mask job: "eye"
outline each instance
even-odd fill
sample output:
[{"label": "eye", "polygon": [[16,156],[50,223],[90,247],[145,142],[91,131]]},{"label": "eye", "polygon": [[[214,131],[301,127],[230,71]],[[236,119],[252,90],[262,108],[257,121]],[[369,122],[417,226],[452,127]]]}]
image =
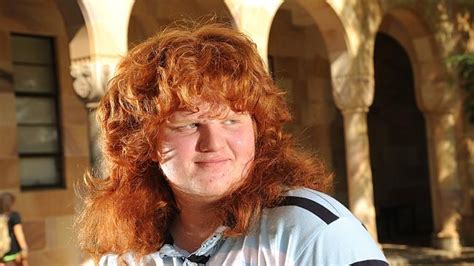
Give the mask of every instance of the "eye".
[{"label": "eye", "polygon": [[194,129],[198,127],[200,125],[197,123],[188,123],[190,124],[186,124],[178,127],[180,129]]},{"label": "eye", "polygon": [[184,124],[173,126],[172,129],[179,132],[186,132],[193,131],[199,127],[199,123],[186,123],[188,124]]},{"label": "eye", "polygon": [[239,122],[237,119],[228,119],[224,120],[223,124],[227,125],[231,125],[235,124]]}]

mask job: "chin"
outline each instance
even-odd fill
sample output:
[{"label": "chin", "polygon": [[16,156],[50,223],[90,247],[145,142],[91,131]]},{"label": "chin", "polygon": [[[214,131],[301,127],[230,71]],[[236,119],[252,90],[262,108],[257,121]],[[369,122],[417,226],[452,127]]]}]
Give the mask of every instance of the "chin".
[{"label": "chin", "polygon": [[209,188],[211,189],[208,189],[202,193],[203,196],[208,197],[213,199],[217,199],[225,195],[229,190],[227,189],[213,188]]}]

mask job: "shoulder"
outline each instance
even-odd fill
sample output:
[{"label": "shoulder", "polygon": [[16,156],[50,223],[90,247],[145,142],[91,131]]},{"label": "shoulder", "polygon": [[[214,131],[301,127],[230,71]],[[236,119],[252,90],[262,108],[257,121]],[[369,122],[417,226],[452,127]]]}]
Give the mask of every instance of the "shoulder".
[{"label": "shoulder", "polygon": [[144,256],[138,259],[136,257],[133,252],[127,252],[120,255],[112,253],[105,254],[99,259],[98,266],[107,266],[130,265],[162,265],[164,264],[163,260],[158,252],[152,253]]},{"label": "shoulder", "polygon": [[348,217],[356,219],[348,209],[335,199],[328,195],[317,191],[305,188],[300,188],[286,192],[281,203],[277,206],[273,208],[269,208],[265,210],[267,215],[274,221],[280,221],[285,223],[289,222],[294,223],[297,225],[308,226],[313,230],[317,227],[321,230],[325,228],[342,217]]},{"label": "shoulder", "polygon": [[9,214],[9,218],[11,222],[13,225],[20,224],[21,222],[21,217],[19,213],[17,212],[12,212]]},{"label": "shoulder", "polygon": [[324,193],[310,189],[306,188],[301,188],[297,189],[291,190],[284,195],[284,199],[281,206],[293,206],[298,207],[310,212],[315,216],[322,220],[327,224],[329,224],[335,220],[340,217],[353,217],[352,213],[342,204],[338,201],[332,197]]},{"label": "shoulder", "polygon": [[138,262],[135,260],[133,255],[130,251],[126,253],[121,255],[111,253],[103,255],[100,259],[98,265],[101,266],[107,266],[128,265],[137,265]]},{"label": "shoulder", "polygon": [[290,228],[294,231],[301,231],[301,233],[306,235],[306,231],[313,234],[326,229],[330,225],[342,217],[349,217],[355,219],[349,210],[335,199],[328,195],[321,192],[305,188],[301,188],[288,191],[284,194],[281,203],[272,208],[268,208],[264,209],[264,215],[262,218],[268,223],[272,224],[273,227],[277,226],[283,230]]},{"label": "shoulder", "polygon": [[302,188],[288,191],[280,205],[274,208],[267,209],[267,223],[271,224],[269,228],[273,227],[280,228],[279,231],[287,231],[278,233],[280,235],[289,235],[288,247],[293,249],[291,256],[296,264],[307,265],[318,264],[322,265],[349,264],[364,261],[374,260],[383,263],[380,265],[387,265],[383,254],[376,243],[358,219],[343,205],[335,199],[328,195],[311,189]]}]

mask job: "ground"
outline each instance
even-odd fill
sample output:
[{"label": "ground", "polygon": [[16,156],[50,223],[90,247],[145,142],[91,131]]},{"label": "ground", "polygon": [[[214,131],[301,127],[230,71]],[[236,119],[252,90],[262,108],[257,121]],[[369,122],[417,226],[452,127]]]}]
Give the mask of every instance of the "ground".
[{"label": "ground", "polygon": [[464,247],[461,256],[456,257],[452,257],[450,253],[448,252],[431,248],[419,247],[414,247],[403,245],[383,244],[382,247],[390,265],[394,266],[403,265],[474,265],[474,247]]}]

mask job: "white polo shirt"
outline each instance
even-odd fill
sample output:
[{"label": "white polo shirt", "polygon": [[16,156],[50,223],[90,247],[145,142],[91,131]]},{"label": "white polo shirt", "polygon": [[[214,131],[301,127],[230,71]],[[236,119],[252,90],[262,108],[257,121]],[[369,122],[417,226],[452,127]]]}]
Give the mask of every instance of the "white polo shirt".
[{"label": "white polo shirt", "polygon": [[[260,221],[253,226],[247,235],[236,238],[224,238],[223,233],[227,228],[223,226],[218,228],[213,235],[203,242],[200,248],[191,254],[170,243],[166,244],[158,251],[143,257],[140,262],[135,262],[131,253],[124,255],[125,261],[130,265],[262,265],[384,265],[388,265],[382,252],[361,223],[339,202],[326,194],[306,188],[290,190],[281,204],[277,207],[264,209]],[[110,266],[117,265],[117,255],[109,254],[102,257],[99,264]]]}]

